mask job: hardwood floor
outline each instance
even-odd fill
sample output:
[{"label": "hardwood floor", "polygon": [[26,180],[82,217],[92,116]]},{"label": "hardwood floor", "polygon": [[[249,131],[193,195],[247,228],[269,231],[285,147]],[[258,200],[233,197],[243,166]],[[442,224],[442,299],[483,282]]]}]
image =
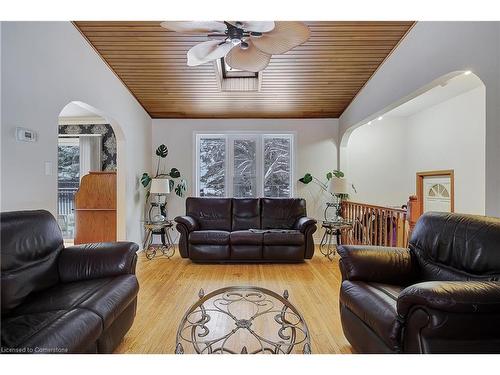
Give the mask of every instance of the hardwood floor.
[{"label": "hardwood floor", "polygon": [[203,288],[206,293],[225,286],[238,285],[248,285],[264,287],[280,294],[287,288],[290,295],[289,299],[302,314],[307,323],[311,336],[312,352],[324,354],[351,353],[351,347],[343,335],[340,321],[338,303],[341,276],[338,266],[338,258],[330,261],[323,257],[318,248],[312,260],[298,264],[196,264],[187,259],[183,259],[177,254],[170,260],[160,256],[150,261],[140,252],[137,267],[137,274],[140,285],[137,314],[133,325],[115,353],[173,353],[175,348],[175,338],[178,325],[185,312],[197,299],[198,289]]}]

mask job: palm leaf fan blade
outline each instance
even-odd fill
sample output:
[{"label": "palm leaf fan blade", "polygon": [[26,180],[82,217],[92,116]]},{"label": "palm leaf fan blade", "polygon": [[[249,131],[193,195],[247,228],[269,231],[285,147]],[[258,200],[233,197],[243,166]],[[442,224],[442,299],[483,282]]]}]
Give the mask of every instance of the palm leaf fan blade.
[{"label": "palm leaf fan blade", "polygon": [[233,68],[245,71],[253,72],[257,72],[262,70],[266,68],[270,61],[271,55],[265,53],[254,47],[252,43],[249,39],[248,43],[249,45],[248,49],[234,48],[226,55],[225,60],[228,65]]},{"label": "palm leaf fan blade", "polygon": [[252,37],[251,39],[255,46],[256,47],[263,52],[269,54],[282,54],[307,41],[310,35],[310,30],[303,22],[293,21],[277,21],[273,30],[258,37]]}]

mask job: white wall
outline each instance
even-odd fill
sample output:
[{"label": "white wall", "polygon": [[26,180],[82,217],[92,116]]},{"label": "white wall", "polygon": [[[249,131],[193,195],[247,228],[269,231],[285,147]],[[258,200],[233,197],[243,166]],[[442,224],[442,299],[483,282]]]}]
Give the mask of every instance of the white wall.
[{"label": "white wall", "polygon": [[[44,208],[56,215],[57,187],[57,149],[58,115],[65,105],[72,101],[81,101],[100,110],[115,127],[115,134],[124,140],[118,150],[118,155],[125,168],[119,168],[118,174],[125,179],[120,193],[127,206],[120,208],[119,220],[126,229],[119,233],[119,238],[139,242],[141,237],[140,221],[143,210],[143,195],[140,190],[138,179],[142,172],[151,168],[151,120],[149,116],[70,22],[3,22],[1,38],[2,77],[1,150],[1,211]],[[18,126],[30,128],[38,132],[38,141],[34,143],[15,142],[14,129]],[[53,166],[53,175],[45,175],[44,162],[51,162]]]},{"label": "white wall", "polygon": [[348,168],[351,178],[359,193],[353,195],[353,200],[381,205],[400,206],[406,202],[409,196],[416,193],[416,173],[422,171],[453,169],[455,181],[455,212],[485,215],[485,88],[482,86],[407,117],[386,117],[380,121],[375,121],[370,125],[361,126],[352,132],[347,146]]},{"label": "white wall", "polygon": [[486,131],[485,135],[486,145],[486,214],[500,216],[500,89],[500,22],[418,22],[396,49],[356,97],[339,119],[340,137],[345,142],[350,130],[364,123],[368,119],[380,113],[384,113],[402,103],[405,99],[435,80],[451,72],[471,70],[482,80],[486,87]]},{"label": "white wall", "polygon": [[350,199],[357,202],[386,206],[400,206],[408,200],[408,183],[405,170],[409,164],[406,149],[406,140],[408,129],[400,118],[385,118],[381,121],[375,121],[371,124],[360,127],[354,130],[349,140],[347,148],[347,179],[357,188],[355,193],[351,188]]},{"label": "white wall", "polygon": [[[153,119],[152,148],[152,156],[157,146],[162,143],[166,144],[169,150],[166,164],[168,170],[173,167],[178,168],[187,180],[189,185],[188,195],[193,195],[194,151],[194,131],[210,132],[227,131],[250,131],[267,132],[292,131],[296,132],[296,166],[295,175],[296,179],[301,178],[307,171],[318,177],[323,177],[327,171],[335,169],[337,164],[337,147],[338,119],[286,119],[281,120],[247,119],[221,120],[217,119],[201,120],[183,120]],[[299,182],[296,186],[295,195],[307,199],[308,214],[322,221],[323,212],[327,198],[316,185],[310,184],[306,186]],[[173,194],[168,197],[169,217],[185,214],[185,201]],[[155,166],[156,158],[153,158]]]}]

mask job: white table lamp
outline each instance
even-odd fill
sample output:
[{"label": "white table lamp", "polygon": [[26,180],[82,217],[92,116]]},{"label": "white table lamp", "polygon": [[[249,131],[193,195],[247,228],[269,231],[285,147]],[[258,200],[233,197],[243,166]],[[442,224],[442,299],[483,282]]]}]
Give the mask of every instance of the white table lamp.
[{"label": "white table lamp", "polygon": [[170,193],[170,184],[169,179],[163,178],[155,178],[151,180],[150,194],[157,194],[161,195]]},{"label": "white table lamp", "polygon": [[347,179],[343,178],[332,177],[329,182],[329,192],[333,194],[347,194],[348,192],[348,188]]},{"label": "white table lamp", "polygon": [[[153,178],[151,181],[150,194],[156,194],[156,202],[158,209],[158,215],[154,215],[153,221],[163,221],[167,218],[162,215],[161,202],[161,197],[170,193],[170,180],[166,178]],[[166,200],[165,203],[166,205]]]}]

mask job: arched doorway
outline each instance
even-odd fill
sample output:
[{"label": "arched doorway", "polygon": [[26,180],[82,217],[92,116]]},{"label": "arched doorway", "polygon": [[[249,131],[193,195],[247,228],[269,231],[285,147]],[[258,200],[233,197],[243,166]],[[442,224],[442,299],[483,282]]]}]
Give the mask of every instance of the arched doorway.
[{"label": "arched doorway", "polygon": [[358,190],[352,194],[354,200],[374,205],[400,207],[408,201],[409,196],[417,195],[421,213],[427,210],[479,214],[485,214],[486,158],[485,154],[486,132],[486,87],[480,78],[470,71],[456,71],[443,76],[380,111],[374,113],[342,134],[340,148],[340,167]]},{"label": "arched doorway", "polygon": [[96,172],[112,174],[116,173],[116,219],[116,239],[125,239],[125,221],[119,218],[125,217],[125,209],[124,158],[123,151],[124,139],[123,134],[118,124],[101,111],[83,102],[73,101],[63,107],[58,118],[58,200],[57,204],[58,220],[66,243],[71,244],[75,236],[75,224],[74,197],[83,176]]}]

